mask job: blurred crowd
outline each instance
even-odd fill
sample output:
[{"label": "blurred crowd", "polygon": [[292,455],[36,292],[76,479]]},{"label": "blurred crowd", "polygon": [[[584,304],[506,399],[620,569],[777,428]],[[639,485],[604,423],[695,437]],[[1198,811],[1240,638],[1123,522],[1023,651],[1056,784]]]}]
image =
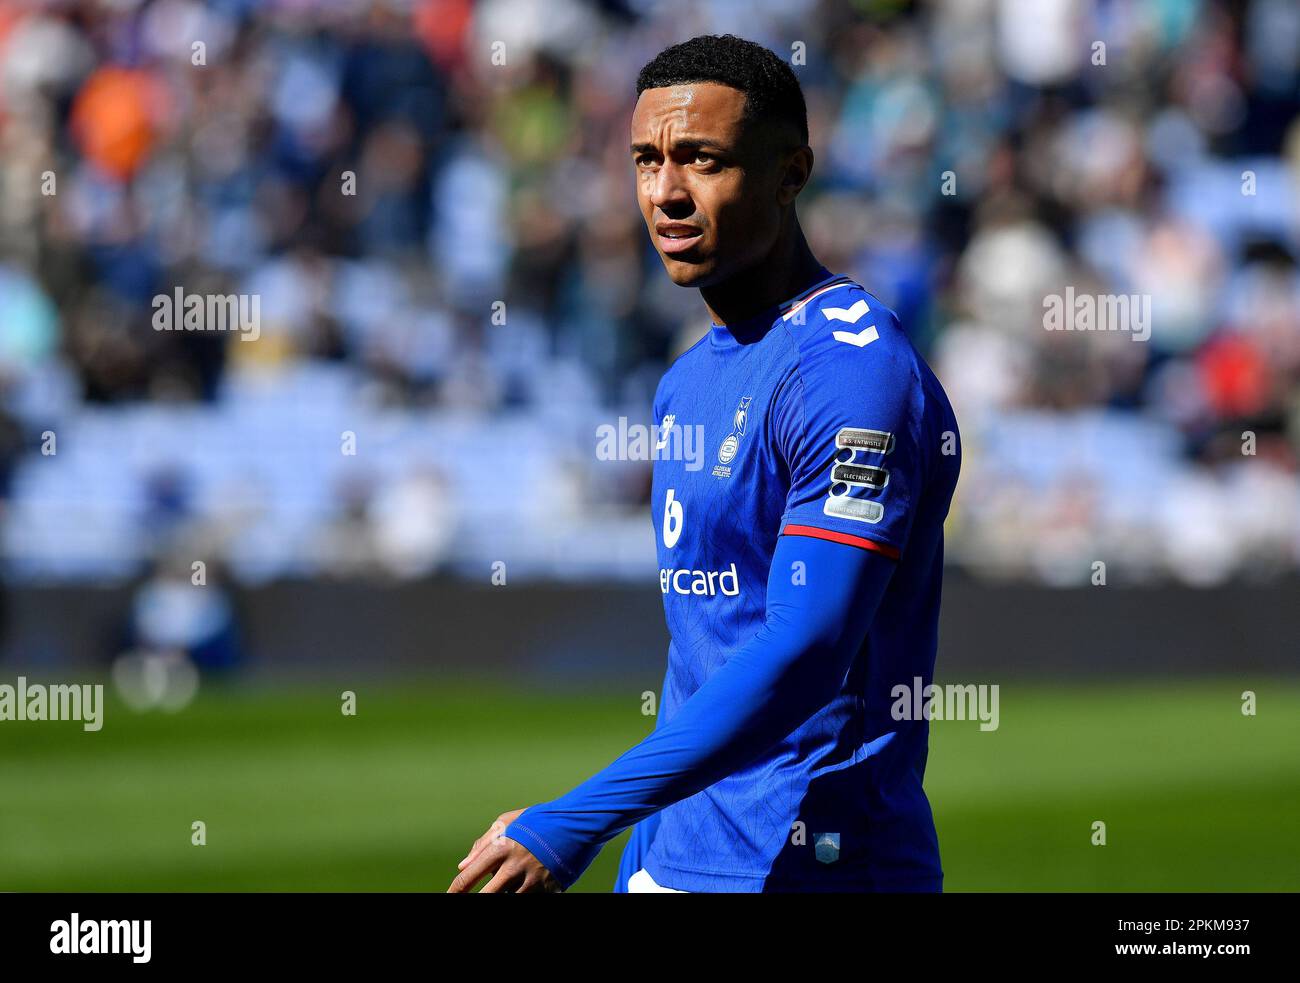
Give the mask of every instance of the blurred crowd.
[{"label": "blurred crowd", "polygon": [[[739,33],[790,57],[808,100],[816,170],[799,210],[814,253],[891,304],[952,395],[964,435],[964,470],[950,525],[948,560],[978,575],[1087,584],[1102,561],[1114,582],[1172,578],[1200,585],[1300,568],[1300,7],[1292,0],[948,0],[713,0],[152,0],[0,3],[0,518],[8,577],[29,580],[186,576],[176,557],[204,557],[219,577],[490,575],[644,577],[653,565],[648,463],[599,461],[595,428],[623,416],[648,424],[652,391],[665,366],[708,326],[697,295],[666,280],[636,208],[626,135],[637,69],[666,45],[699,33]],[[257,295],[261,335],[153,330],[152,299],[180,288],[189,293]],[[1045,298],[1067,292],[1150,298],[1150,332],[1045,330]]]}]

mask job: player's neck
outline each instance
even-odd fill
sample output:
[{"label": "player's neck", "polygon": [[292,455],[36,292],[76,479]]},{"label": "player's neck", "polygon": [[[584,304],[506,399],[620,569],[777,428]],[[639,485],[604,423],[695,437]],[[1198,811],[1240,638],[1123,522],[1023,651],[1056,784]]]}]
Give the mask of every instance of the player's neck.
[{"label": "player's neck", "polygon": [[811,251],[796,221],[791,231],[763,261],[737,274],[724,282],[700,289],[701,295],[714,322],[721,325],[736,324],[797,295],[817,280],[824,268]]}]

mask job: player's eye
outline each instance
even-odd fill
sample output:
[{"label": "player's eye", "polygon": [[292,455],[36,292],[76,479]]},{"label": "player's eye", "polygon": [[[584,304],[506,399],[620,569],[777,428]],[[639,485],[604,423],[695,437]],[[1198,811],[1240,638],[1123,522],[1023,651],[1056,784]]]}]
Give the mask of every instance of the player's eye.
[{"label": "player's eye", "polygon": [[712,163],[716,160],[712,155],[703,152],[699,152],[695,155],[693,163],[707,165]]}]

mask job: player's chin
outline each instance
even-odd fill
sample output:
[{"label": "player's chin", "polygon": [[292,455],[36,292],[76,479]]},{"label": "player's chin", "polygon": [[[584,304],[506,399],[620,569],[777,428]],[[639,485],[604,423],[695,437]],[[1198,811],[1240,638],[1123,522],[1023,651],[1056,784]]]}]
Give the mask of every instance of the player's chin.
[{"label": "player's chin", "polygon": [[682,256],[661,255],[667,274],[674,284],[682,287],[697,288],[709,286],[716,276],[717,264],[712,257],[695,258],[686,254]]}]

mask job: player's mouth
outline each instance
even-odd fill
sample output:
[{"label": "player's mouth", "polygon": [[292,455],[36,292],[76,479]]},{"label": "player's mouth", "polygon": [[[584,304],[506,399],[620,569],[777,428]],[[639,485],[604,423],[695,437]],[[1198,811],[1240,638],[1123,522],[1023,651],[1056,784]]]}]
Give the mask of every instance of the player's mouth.
[{"label": "player's mouth", "polygon": [[655,228],[660,250],[666,254],[674,254],[684,252],[692,248],[702,240],[703,232],[697,227],[680,223],[659,223]]}]

